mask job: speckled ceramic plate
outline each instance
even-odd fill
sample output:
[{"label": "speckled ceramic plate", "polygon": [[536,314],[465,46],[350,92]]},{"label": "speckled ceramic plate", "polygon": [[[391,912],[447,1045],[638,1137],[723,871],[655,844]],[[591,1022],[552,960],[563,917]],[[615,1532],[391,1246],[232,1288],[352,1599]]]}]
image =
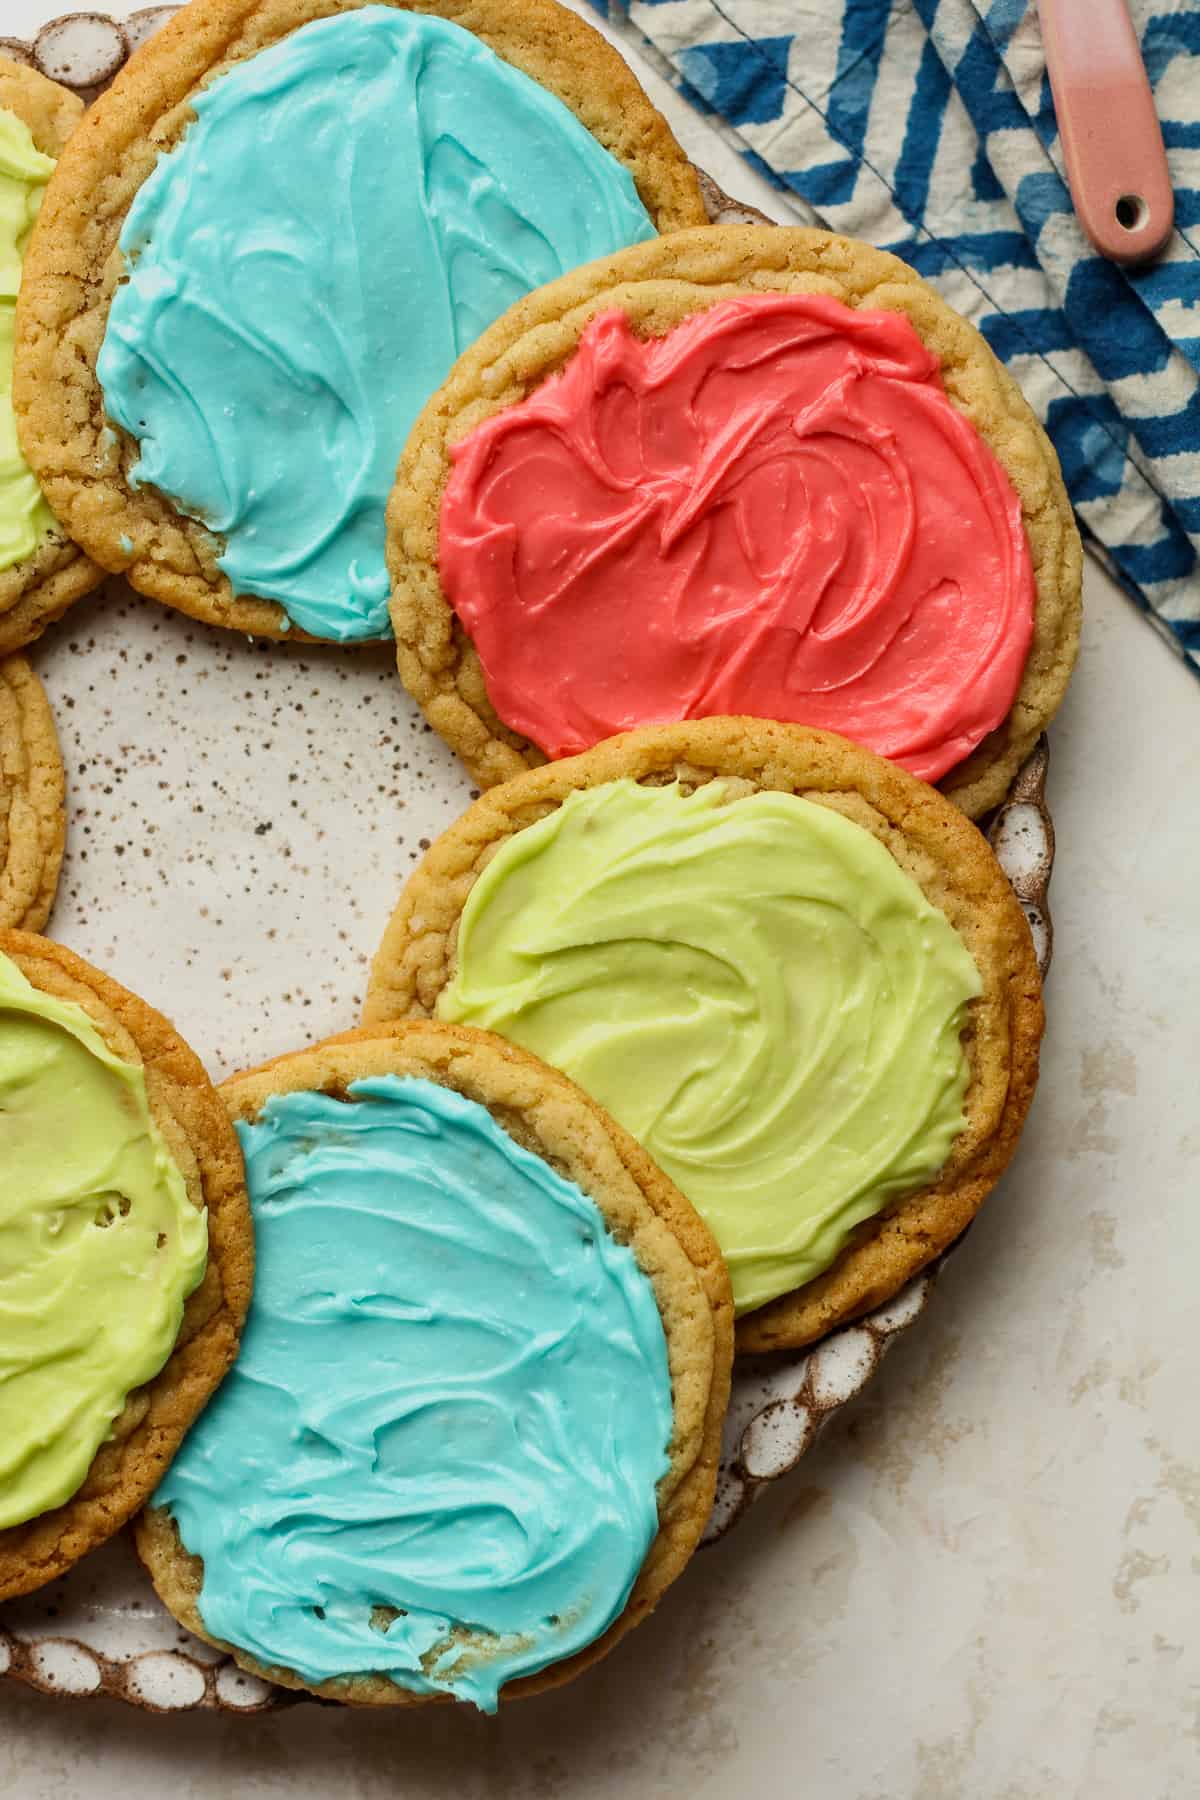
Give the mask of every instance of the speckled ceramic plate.
[{"label": "speckled ceramic plate", "polygon": [[[404,878],[427,845],[474,796],[456,760],[421,720],[397,680],[390,650],[338,651],[243,641],[135,599],[117,582],[76,608],[33,653],[56,710],[67,768],[71,811],[68,853],[51,933],[164,1008],[218,1077],[357,1023],[368,962]],[[254,1678],[180,1628],[160,1605],[124,1534],[54,1585],[0,1608],[0,1673],[60,1696],[105,1693],[155,1711],[214,1708],[251,1713],[300,1699]],[[921,1316],[938,1275],[931,1268],[888,1305],[801,1355],[748,1359],[737,1368],[709,1544],[729,1530],[763,1486],[793,1469],[832,1414],[863,1390],[891,1342]],[[90,98],[173,7],[144,8],[121,23],[95,12],[56,19],[37,30],[38,0],[2,0],[5,27],[31,34],[0,45]],[[1052,944],[1046,899],[1054,840],[1045,800],[1045,742],[1022,771],[989,834],[1030,921],[1044,973]],[[763,218],[702,177],[713,219]]]}]

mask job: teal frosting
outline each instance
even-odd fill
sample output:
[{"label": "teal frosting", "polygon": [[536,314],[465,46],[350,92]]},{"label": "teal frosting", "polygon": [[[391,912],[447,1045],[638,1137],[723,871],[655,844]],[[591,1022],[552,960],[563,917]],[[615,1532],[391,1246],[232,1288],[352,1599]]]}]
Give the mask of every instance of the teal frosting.
[{"label": "teal frosting", "polygon": [[389,635],[383,511],[400,452],[417,413],[461,352],[514,301],[575,266],[655,234],[630,175],[560,101],[463,29],[438,17],[372,5],[307,25],[213,81],[195,100],[195,119],[178,148],[161,158],[132,203],[120,240],[131,274],[115,294],[97,367],[108,414],[139,442],[133,481],[154,486],[226,540],[219,562],[236,593],[276,599],[296,624],[320,637],[346,641]]},{"label": "teal frosting", "polygon": [[651,1283],[588,1196],[506,1135],[483,1106],[423,1080],[383,1076],[353,1083],[348,1101],[306,1091],[271,1098],[253,1124],[239,1124],[258,1244],[255,1291],[238,1363],[189,1435],[155,1499],[174,1516],[184,1546],[205,1562],[198,1608],[209,1632],[263,1662],[294,1669],[309,1683],[374,1671],[418,1693],[445,1692],[494,1711],[501,1685],[574,1653],[595,1639],[621,1611],[657,1528],[656,1485],[667,1469],[673,1414],[665,1338]]}]

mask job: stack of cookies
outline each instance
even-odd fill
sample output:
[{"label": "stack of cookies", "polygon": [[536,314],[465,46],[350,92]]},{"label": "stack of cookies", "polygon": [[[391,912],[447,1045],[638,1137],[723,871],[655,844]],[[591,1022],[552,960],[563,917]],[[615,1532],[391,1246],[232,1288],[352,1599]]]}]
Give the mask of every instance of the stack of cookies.
[{"label": "stack of cookies", "polygon": [[[485,1709],[577,1674],[651,1609],[694,1552],[711,1508],[734,1351],[794,1351],[889,1298],[962,1232],[1011,1159],[1035,1088],[1043,1008],[1028,925],[976,822],[997,808],[1062,698],[1079,642],[1080,546],[1051,445],[975,331],[895,257],[821,231],[707,223],[697,175],[617,54],[555,0],[190,0],[89,111],[27,68],[0,72],[0,1054],[0,1600],[44,1584],[137,1514],[137,1545],[164,1602],[183,1623],[271,1680],[363,1705],[460,1698]],[[162,1016],[44,936],[63,843],[63,777],[47,703],[21,650],[107,572],[204,622],[282,641],[395,642],[402,682],[484,791],[409,880],[376,953],[363,1026],[213,1087]]]}]

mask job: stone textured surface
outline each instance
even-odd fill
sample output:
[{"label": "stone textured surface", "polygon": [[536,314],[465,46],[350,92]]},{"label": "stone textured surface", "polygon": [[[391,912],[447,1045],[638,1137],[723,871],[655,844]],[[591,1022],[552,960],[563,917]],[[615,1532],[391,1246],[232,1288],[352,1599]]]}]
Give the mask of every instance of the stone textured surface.
[{"label": "stone textured surface", "polygon": [[[604,1800],[623,1792],[644,1800],[729,1800],[754,1790],[832,1800],[1190,1800],[1200,1787],[1200,1661],[1195,1630],[1200,1484],[1194,1377],[1200,1127],[1195,1102],[1200,1010],[1196,939],[1200,863],[1194,801],[1200,718],[1194,684],[1111,584],[1089,567],[1081,665],[1055,729],[1050,794],[1060,844],[1052,897],[1057,932],[1041,1090],[1017,1163],[944,1275],[927,1316],[897,1342],[864,1400],[836,1420],[793,1477],[775,1486],[725,1543],[699,1557],[657,1617],[585,1682],[488,1722],[445,1710],[397,1721],[301,1706],[266,1718],[150,1718],[106,1700],[52,1701],[0,1683],[0,1791],[27,1799],[322,1800],[335,1791],[359,1800]],[[457,802],[427,799],[432,769],[453,767],[396,696],[386,654],[354,680],[321,655],[297,658],[291,693],[256,679],[272,656],[157,613],[123,646],[121,613],[88,601],[51,634],[38,660],[57,705],[76,805],[59,932],[147,994],[169,990],[181,1030],[224,1069],[354,1022],[366,961],[419,841],[455,816]],[[363,829],[362,880],[338,913],[326,958],[286,966],[228,935],[243,906],[254,929],[306,931],[345,891],[335,845],[289,774],[303,775],[317,740],[358,744],[364,715],[379,747],[363,777],[378,810]],[[774,196],[650,78],[686,148],[737,192],[772,210]],[[204,708],[218,667],[236,655],[249,695],[229,743]],[[148,708],[157,686],[186,688],[165,730]],[[97,690],[100,725],[84,734],[71,723],[89,683]],[[25,32],[39,0],[5,0],[5,29]],[[120,896],[125,924],[84,904],[93,892]],[[244,771],[234,794],[213,790],[233,765]],[[133,684],[128,703],[116,705],[112,670]],[[69,644],[97,643],[86,664]]]}]

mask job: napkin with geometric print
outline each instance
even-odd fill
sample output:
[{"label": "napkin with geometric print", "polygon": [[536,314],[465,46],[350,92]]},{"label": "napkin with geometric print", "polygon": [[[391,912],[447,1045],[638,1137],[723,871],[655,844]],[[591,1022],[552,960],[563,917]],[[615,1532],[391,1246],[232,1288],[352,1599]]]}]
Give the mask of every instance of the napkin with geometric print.
[{"label": "napkin with geometric print", "polygon": [[1200,0],[1132,0],[1131,9],[1156,97],[1175,193],[1175,230],[1164,254],[1147,268],[1120,268],[1098,255],[1075,218],[1065,177],[1035,5],[1028,0],[619,0],[594,0],[612,27],[635,34],[677,86],[790,201],[800,219],[866,239],[905,258],[972,321],[1016,378],[1056,445],[1084,538],[1198,674],[1200,656]]}]

